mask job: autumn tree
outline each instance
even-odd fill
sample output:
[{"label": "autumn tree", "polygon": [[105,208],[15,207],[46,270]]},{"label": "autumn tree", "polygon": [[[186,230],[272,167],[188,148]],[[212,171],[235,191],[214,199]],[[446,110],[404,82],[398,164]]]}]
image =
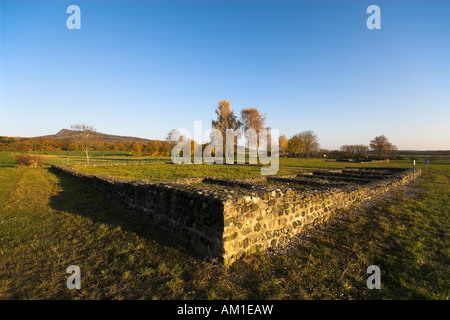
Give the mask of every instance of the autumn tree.
[{"label": "autumn tree", "polygon": [[233,111],[230,107],[230,102],[226,100],[219,101],[217,109],[215,111],[217,117],[216,121],[212,120],[212,127],[222,132],[223,135],[225,136],[227,128],[228,129],[238,130],[241,125],[241,123],[237,118]]},{"label": "autumn tree", "polygon": [[[50,140],[43,140],[41,144],[40,150],[45,154],[49,154],[51,151],[55,151],[57,149],[54,143],[49,139]],[[15,149],[16,150],[20,150],[21,146],[21,144],[20,142],[16,144]]]},{"label": "autumn tree", "polygon": [[196,150],[200,147],[201,147],[195,140],[191,140],[190,142],[191,146],[191,157],[194,157],[195,155],[195,150]]},{"label": "autumn tree", "polygon": [[284,134],[279,137],[279,146],[280,152],[287,152],[288,148],[288,140]]},{"label": "autumn tree", "polygon": [[127,149],[127,148],[124,144],[119,142],[115,142],[112,147],[115,152],[124,151],[128,150]]},{"label": "autumn tree", "polygon": [[294,135],[291,139],[288,140],[287,149],[290,155],[296,157],[300,155],[304,152],[304,144],[302,140],[298,135]]},{"label": "autumn tree", "polygon": [[61,149],[65,151],[66,151],[66,164],[69,164],[69,152],[75,150],[76,150],[77,146],[75,142],[72,140],[67,138],[62,140],[62,145]]},{"label": "autumn tree", "polygon": [[[268,134],[267,141],[270,141],[271,137],[270,136],[270,128],[265,126],[266,115],[259,112],[257,108],[253,107],[248,107],[250,108],[245,108],[241,110],[240,115],[240,122],[243,130],[245,131],[249,129],[254,129],[258,138],[261,129],[266,129]],[[257,140],[257,144],[259,147],[259,140]]]},{"label": "autumn tree", "polygon": [[128,150],[134,157],[140,157],[141,155],[141,145],[136,141],[134,141],[129,145]]},{"label": "autumn tree", "polygon": [[105,152],[106,151],[108,147],[107,143],[106,143],[103,141],[97,141],[95,145],[96,150],[100,151],[102,156],[104,156]]},{"label": "autumn tree", "polygon": [[[239,130],[241,126],[241,122],[237,118],[233,111],[230,107],[230,102],[226,100],[222,100],[218,102],[218,106],[215,112],[217,117],[216,120],[212,120],[212,128],[218,130],[222,134],[223,144],[223,154],[225,154],[226,142],[226,133],[228,129],[235,130],[233,131]],[[234,145],[238,137],[233,138]]]},{"label": "autumn tree", "polygon": [[253,129],[257,132],[261,129],[265,129],[265,125],[266,115],[264,114],[260,114],[260,113],[257,108],[251,107],[247,108],[245,108],[241,110],[240,115],[240,121],[242,125],[244,130]]},{"label": "autumn tree", "polygon": [[95,143],[97,137],[96,134],[96,130],[91,126],[84,124],[76,124],[71,126],[71,136],[79,145],[81,149],[85,152],[86,156],[86,162],[89,166],[89,150]]},{"label": "autumn tree", "polygon": [[370,141],[370,147],[378,156],[381,160],[382,156],[386,156],[391,150],[397,149],[396,145],[395,147],[391,142],[390,143],[387,137],[383,135],[381,135],[374,138],[374,139]]},{"label": "autumn tree", "polygon": [[154,156],[158,156],[160,153],[162,146],[162,145],[161,141],[157,140],[152,140],[146,145],[144,149],[144,153],[145,155]]},{"label": "autumn tree", "polygon": [[159,152],[161,156],[169,156],[170,154],[171,149],[170,148],[169,144],[165,141],[161,141],[161,145],[160,150]]}]

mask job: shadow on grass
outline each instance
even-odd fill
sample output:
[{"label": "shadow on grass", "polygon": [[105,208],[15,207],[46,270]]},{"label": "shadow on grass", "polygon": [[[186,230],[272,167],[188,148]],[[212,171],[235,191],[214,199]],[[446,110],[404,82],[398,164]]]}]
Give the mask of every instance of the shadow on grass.
[{"label": "shadow on grass", "polygon": [[15,163],[11,162],[12,163],[1,163],[0,161],[0,168],[13,168],[15,167]]},{"label": "shadow on grass", "polygon": [[12,168],[16,166],[16,163],[12,157],[10,153],[2,152],[0,152],[0,168]]},{"label": "shadow on grass", "polygon": [[142,238],[160,243],[162,247],[166,246],[175,249],[180,250],[185,254],[191,257],[199,259],[204,259],[188,244],[182,242],[159,230],[157,226],[139,215],[129,211],[118,201],[108,199],[96,191],[71,178],[65,174],[51,168],[48,168],[49,172],[55,175],[59,180],[59,184],[63,191],[50,198],[50,206],[56,210],[63,211],[89,218],[96,223],[102,223],[114,227],[120,226],[121,230],[133,233]]}]

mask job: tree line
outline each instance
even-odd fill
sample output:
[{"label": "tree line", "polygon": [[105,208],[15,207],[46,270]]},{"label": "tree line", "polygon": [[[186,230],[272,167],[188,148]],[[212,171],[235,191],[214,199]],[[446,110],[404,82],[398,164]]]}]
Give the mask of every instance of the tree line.
[{"label": "tree line", "polygon": [[[86,152],[82,140],[75,136],[63,139],[51,138],[32,138],[10,137],[0,137],[0,151],[33,151],[45,154],[55,151],[82,151]],[[170,150],[167,141],[153,140],[145,143],[123,139],[112,142],[106,141],[93,135],[86,150],[91,151],[98,151],[102,153],[112,153],[110,152],[121,153],[126,152],[134,156],[170,156]]]},{"label": "tree line", "polygon": [[[200,146],[203,150],[209,143],[199,146],[196,142],[187,138],[174,129],[169,132],[164,141],[154,140],[144,143],[138,141],[120,140],[112,142],[104,141],[97,135],[94,128],[85,124],[76,124],[71,126],[70,136],[64,139],[20,138],[0,137],[0,151],[36,151],[46,153],[53,151],[75,151],[80,150],[85,152],[87,161],[89,164],[89,151],[94,150],[102,152],[127,152],[136,157],[145,156],[170,156],[172,148],[179,142],[191,143],[191,155]],[[305,130],[288,138],[283,134],[274,142],[279,151],[281,156],[301,158],[335,158],[340,159],[353,158],[362,159],[371,157],[384,158],[389,157],[394,158],[397,154],[397,147],[390,142],[385,135],[376,136],[368,145],[359,144],[355,145],[344,145],[338,150],[331,151],[320,148],[318,135],[312,130]],[[243,108],[237,116],[228,100],[220,100],[215,110],[215,119],[211,119],[211,127],[221,133],[224,140],[227,130],[231,130],[243,132],[252,128],[258,134],[263,129],[268,131],[268,141],[271,141],[270,127],[266,125],[266,114],[261,113],[256,107]],[[233,143],[236,148],[239,135],[235,135]],[[225,140],[223,144],[224,150],[226,145]]]}]

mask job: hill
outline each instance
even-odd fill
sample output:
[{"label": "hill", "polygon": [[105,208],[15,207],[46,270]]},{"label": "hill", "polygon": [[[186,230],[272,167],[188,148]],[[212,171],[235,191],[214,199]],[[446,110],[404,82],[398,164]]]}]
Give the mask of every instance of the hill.
[{"label": "hill", "polygon": [[[137,142],[146,144],[147,143],[151,141],[148,139],[136,137],[126,136],[122,136],[109,134],[98,132],[96,132],[96,136],[97,136],[99,140],[101,140],[105,142],[113,143],[123,141],[137,141]],[[71,136],[72,130],[66,129],[61,129],[58,133],[51,135],[49,135],[34,137],[36,139],[43,139],[41,140],[50,139],[67,139],[71,138]]]}]

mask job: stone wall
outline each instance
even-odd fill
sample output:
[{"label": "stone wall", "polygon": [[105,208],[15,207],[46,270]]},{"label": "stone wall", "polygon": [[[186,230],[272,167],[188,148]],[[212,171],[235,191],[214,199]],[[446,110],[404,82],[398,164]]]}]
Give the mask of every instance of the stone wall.
[{"label": "stone wall", "polygon": [[[309,228],[321,223],[358,204],[392,188],[408,182],[412,180],[412,171],[408,170],[389,178],[375,181],[362,185],[345,185],[340,188],[333,184],[329,184],[333,187],[297,192],[290,188],[281,188],[267,193],[235,199],[229,199],[224,205],[224,257],[225,261],[233,262],[243,254],[250,251],[272,247]],[[274,178],[274,180],[282,179],[288,182],[288,178]],[[416,170],[416,175],[421,173]]]},{"label": "stone wall", "polygon": [[[197,251],[207,257],[219,257],[227,266],[247,252],[271,247],[346,210],[355,205],[376,195],[412,180],[412,170],[388,168],[348,168],[341,170],[318,170],[310,172],[272,177],[261,177],[245,179],[232,179],[198,178],[152,182],[144,180],[134,181],[106,176],[85,174],[65,165],[53,165],[52,167],[69,175],[110,198],[117,199],[129,209],[146,217],[168,233],[180,240],[188,243]],[[420,175],[420,170],[416,170],[416,176]]]},{"label": "stone wall", "polygon": [[134,181],[106,176],[85,174],[63,165],[51,165],[56,170],[61,171],[95,190],[99,191],[109,198],[117,200],[123,204],[126,208],[143,216],[156,224],[156,225],[181,241],[189,243],[194,249],[206,256],[223,256],[222,236],[223,232],[223,195],[203,193],[201,189],[189,185],[202,179],[180,179],[176,184],[165,182]]}]

